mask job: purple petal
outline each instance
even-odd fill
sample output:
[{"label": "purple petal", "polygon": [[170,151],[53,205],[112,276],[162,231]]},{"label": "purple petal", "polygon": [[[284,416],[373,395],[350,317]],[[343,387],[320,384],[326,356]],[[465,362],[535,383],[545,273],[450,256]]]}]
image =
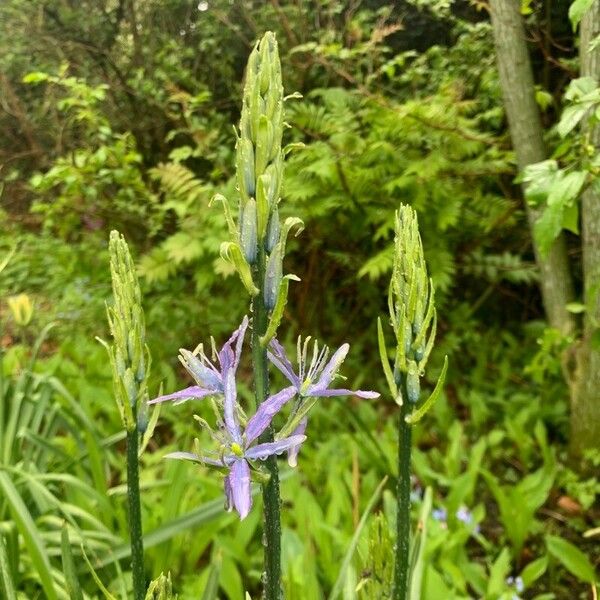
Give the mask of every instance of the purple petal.
[{"label": "purple petal", "polygon": [[264,460],[268,457],[274,455],[278,455],[297,446],[299,447],[305,440],[307,436],[301,435],[296,435],[273,442],[259,444],[247,450],[245,453],[246,458]]},{"label": "purple petal", "polygon": [[[241,350],[246,330],[248,326],[248,317],[245,315],[239,327],[233,332],[231,336],[223,346],[219,354],[219,362],[223,373],[231,368],[236,370],[239,363],[239,359],[241,354]],[[235,341],[236,347],[235,352],[233,351],[232,346]]]},{"label": "purple petal", "polygon": [[246,447],[252,443],[270,424],[274,417],[284,405],[296,395],[296,387],[290,386],[269,397],[260,405],[256,412],[249,420],[245,431],[246,441]]},{"label": "purple petal", "polygon": [[345,358],[349,350],[349,344],[345,343],[335,352],[323,370],[319,379],[314,385],[315,388],[324,389],[328,388],[333,378],[337,372]]},{"label": "purple petal", "polygon": [[220,392],[223,390],[223,380],[221,374],[205,355],[197,356],[185,349],[180,349],[180,359],[183,365],[190,375],[202,386]]},{"label": "purple petal", "polygon": [[221,467],[226,466],[222,461],[213,459],[188,452],[175,452],[167,454],[163,458],[172,459],[185,460],[193,462],[211,465]]},{"label": "purple petal", "polygon": [[149,401],[148,404],[154,404],[170,400],[176,400],[177,405],[189,399],[194,398],[200,399],[210,395],[216,394],[215,390],[202,388],[199,386],[192,386],[171,394],[161,396]]},{"label": "purple petal", "polygon": [[292,365],[288,358],[282,345],[276,339],[272,339],[269,345],[271,352],[268,352],[267,355],[272,364],[295,386],[299,388],[301,384],[299,377],[295,373]]},{"label": "purple petal", "polygon": [[321,397],[346,396],[357,396],[366,399],[373,399],[377,398],[381,395],[378,392],[358,390],[355,391],[347,389],[319,389],[316,383],[315,385],[309,387],[306,396]]},{"label": "purple petal", "polygon": [[224,395],[224,419],[226,428],[232,439],[239,444],[241,444],[241,433],[238,421],[235,413],[236,409],[237,393],[234,370],[228,370],[225,382]]},{"label": "purple petal", "polygon": [[244,338],[248,326],[249,320],[245,315],[239,328],[237,337],[234,362],[233,366],[234,370],[237,370],[240,360]]},{"label": "purple petal", "polygon": [[226,509],[229,513],[233,507],[233,496],[231,484],[229,474],[224,479],[225,506]]},{"label": "purple petal", "polygon": [[[301,445],[301,443],[290,448],[288,452],[288,462],[289,466],[293,468],[297,466],[297,458]],[[292,433],[291,437],[305,434],[308,418],[304,417],[297,426]]]},{"label": "purple petal", "polygon": [[233,463],[229,476],[229,481],[231,488],[231,497],[234,507],[240,515],[240,519],[243,520],[249,512],[252,504],[252,500],[250,482],[250,470],[247,462],[242,459],[238,459]]}]

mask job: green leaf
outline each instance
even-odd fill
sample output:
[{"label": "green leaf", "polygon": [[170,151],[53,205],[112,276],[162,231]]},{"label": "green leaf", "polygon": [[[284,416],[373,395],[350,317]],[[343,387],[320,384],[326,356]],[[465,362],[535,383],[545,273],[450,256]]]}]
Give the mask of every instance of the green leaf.
[{"label": "green leaf", "polygon": [[222,555],[220,551],[218,551],[212,561],[208,578],[201,600],[217,600],[218,596],[219,584],[222,561]]},{"label": "green leaf", "polygon": [[510,552],[507,548],[503,548],[491,568],[487,589],[487,597],[492,598],[498,598],[501,594],[505,587],[505,581],[510,569]]},{"label": "green leaf", "polygon": [[350,566],[352,558],[357,547],[360,536],[370,514],[379,498],[388,478],[386,475],[382,480],[369,500],[356,529],[349,544],[341,564],[337,579],[327,600],[334,600],[342,593],[346,579],[347,572]]},{"label": "green leaf", "polygon": [[588,11],[594,2],[594,0],[575,0],[569,7],[568,15],[572,25],[573,31],[576,31],[577,27],[585,13]]},{"label": "green leaf", "polygon": [[107,589],[89,560],[82,544],[81,549],[84,559],[87,564],[89,569],[96,584],[103,594],[106,600],[119,600]]},{"label": "green leaf", "polygon": [[0,488],[7,503],[12,516],[29,552],[33,566],[37,572],[43,589],[48,600],[59,600],[54,586],[49,557],[41,537],[40,533],[36,527],[28,509],[7,473],[0,471]]},{"label": "green leaf", "polygon": [[4,537],[1,533],[0,536],[0,589],[4,594],[5,600],[16,600],[16,592],[12,578]]},{"label": "green leaf", "polygon": [[49,80],[49,74],[42,72],[31,72],[27,74],[22,79],[23,83],[37,83]]},{"label": "green leaf", "polygon": [[584,304],[576,302],[570,302],[572,303],[568,303],[565,307],[568,312],[575,314],[583,313],[586,309],[586,307]]},{"label": "green leaf", "polygon": [[520,575],[526,588],[530,587],[531,585],[545,573],[548,565],[548,558],[546,554],[528,564],[522,571]]},{"label": "green leaf", "polygon": [[67,524],[65,522],[62,527],[61,540],[62,564],[68,593],[71,600],[83,600],[83,595],[76,572],[69,537]]},{"label": "green leaf", "polygon": [[564,174],[564,171],[557,171],[557,175],[550,188],[548,199],[548,205],[559,204],[565,205],[570,203],[577,198],[585,182],[587,175],[587,171],[574,171]]},{"label": "green leaf", "polygon": [[579,579],[588,583],[594,583],[596,580],[596,574],[594,568],[586,555],[574,545],[560,537],[549,535],[546,536],[546,543],[549,553],[555,558],[571,573]]},{"label": "green leaf", "polygon": [[424,570],[426,565],[425,558],[425,548],[427,541],[427,524],[432,505],[432,487],[427,487],[425,493],[419,518],[419,525],[414,538],[413,547],[413,553],[410,571],[409,596],[409,600],[422,600],[422,585]]},{"label": "green leaf", "polygon": [[528,165],[516,179],[516,182],[528,184],[525,189],[525,193],[527,201],[535,205],[545,201],[547,197],[558,170],[558,163],[554,160],[548,160]]}]

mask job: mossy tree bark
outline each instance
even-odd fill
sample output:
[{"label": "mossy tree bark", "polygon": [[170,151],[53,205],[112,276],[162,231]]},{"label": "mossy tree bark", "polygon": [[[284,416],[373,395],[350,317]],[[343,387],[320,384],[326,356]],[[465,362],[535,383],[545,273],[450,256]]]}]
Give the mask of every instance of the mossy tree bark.
[{"label": "mossy tree bark", "polygon": [[[582,196],[581,217],[582,253],[585,300],[587,308],[584,319],[583,336],[577,351],[577,366],[572,387],[571,426],[571,451],[574,456],[580,456],[585,449],[600,448],[600,194],[597,187],[588,187]],[[595,0],[592,6],[583,17],[580,25],[581,29],[580,44],[581,76],[593,77],[600,84],[600,47],[590,48],[590,42],[600,35],[600,0]],[[590,146],[594,147],[596,152],[600,152],[600,126],[592,126],[586,122],[583,133]]]},{"label": "mossy tree bark", "polygon": [[[500,81],[513,147],[516,154],[518,167],[521,172],[526,166],[546,159],[540,115],[535,99],[535,88],[518,0],[490,0],[492,23]],[[540,273],[540,283],[542,298],[546,315],[551,326],[565,333],[571,332],[575,328],[572,316],[565,307],[574,298],[573,286],[564,237],[560,235],[550,250],[547,257],[542,256],[534,239],[533,244],[536,260]],[[539,216],[539,211],[526,205],[529,226],[533,234],[533,227]]]}]

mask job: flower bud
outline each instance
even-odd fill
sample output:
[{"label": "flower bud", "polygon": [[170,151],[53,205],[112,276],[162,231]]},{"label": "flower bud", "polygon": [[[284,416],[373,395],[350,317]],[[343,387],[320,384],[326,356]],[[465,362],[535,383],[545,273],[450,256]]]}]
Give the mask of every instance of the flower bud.
[{"label": "flower bud", "polygon": [[283,259],[282,252],[283,250],[281,240],[275,247],[268,259],[265,276],[264,287],[264,303],[268,310],[274,309],[282,279],[282,263]]},{"label": "flower bud", "polygon": [[408,400],[413,404],[418,402],[420,395],[420,381],[418,369],[416,363],[413,361],[409,361],[408,367],[408,371],[406,375],[406,389]]},{"label": "flower bud", "polygon": [[31,321],[33,314],[33,304],[30,298],[27,294],[18,294],[20,295],[10,297],[6,300],[11,311],[14,320],[17,325],[21,327],[26,327]]},{"label": "flower bud", "polygon": [[271,213],[268,225],[267,233],[265,241],[265,246],[266,252],[270,254],[279,240],[280,234],[280,223],[278,209],[276,205]]},{"label": "flower bud", "polygon": [[255,263],[257,254],[257,217],[256,202],[254,198],[250,198],[243,209],[241,223],[240,239],[243,252],[247,262],[251,265]]}]

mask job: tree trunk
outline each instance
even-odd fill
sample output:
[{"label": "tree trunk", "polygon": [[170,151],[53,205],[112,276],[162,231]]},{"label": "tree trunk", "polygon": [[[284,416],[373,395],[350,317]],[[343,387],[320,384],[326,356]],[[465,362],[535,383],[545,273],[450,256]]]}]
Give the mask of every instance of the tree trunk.
[{"label": "tree trunk", "polygon": [[[516,154],[518,167],[520,171],[529,165],[546,159],[540,115],[535,99],[535,89],[518,0],[490,0],[491,16],[500,81],[512,142]],[[534,238],[533,244],[536,260],[540,273],[540,284],[543,303],[546,315],[550,325],[564,333],[570,333],[574,327],[572,315],[566,310],[566,304],[573,299],[574,293],[564,237],[561,235],[552,246],[546,258],[542,256]],[[526,205],[529,226],[533,236],[533,226],[541,212]]]},{"label": "tree trunk", "polygon": [[[581,210],[582,230],[582,251],[585,301],[587,309],[584,320],[583,336],[577,354],[577,368],[572,390],[571,431],[571,449],[574,456],[580,456],[585,449],[600,448],[600,194],[597,188],[589,188],[583,193]],[[580,43],[581,76],[590,76],[600,83],[600,46],[590,52],[590,42],[600,34],[600,0],[596,0],[581,20]],[[600,126],[585,124],[583,134],[596,151],[600,153]]]}]

